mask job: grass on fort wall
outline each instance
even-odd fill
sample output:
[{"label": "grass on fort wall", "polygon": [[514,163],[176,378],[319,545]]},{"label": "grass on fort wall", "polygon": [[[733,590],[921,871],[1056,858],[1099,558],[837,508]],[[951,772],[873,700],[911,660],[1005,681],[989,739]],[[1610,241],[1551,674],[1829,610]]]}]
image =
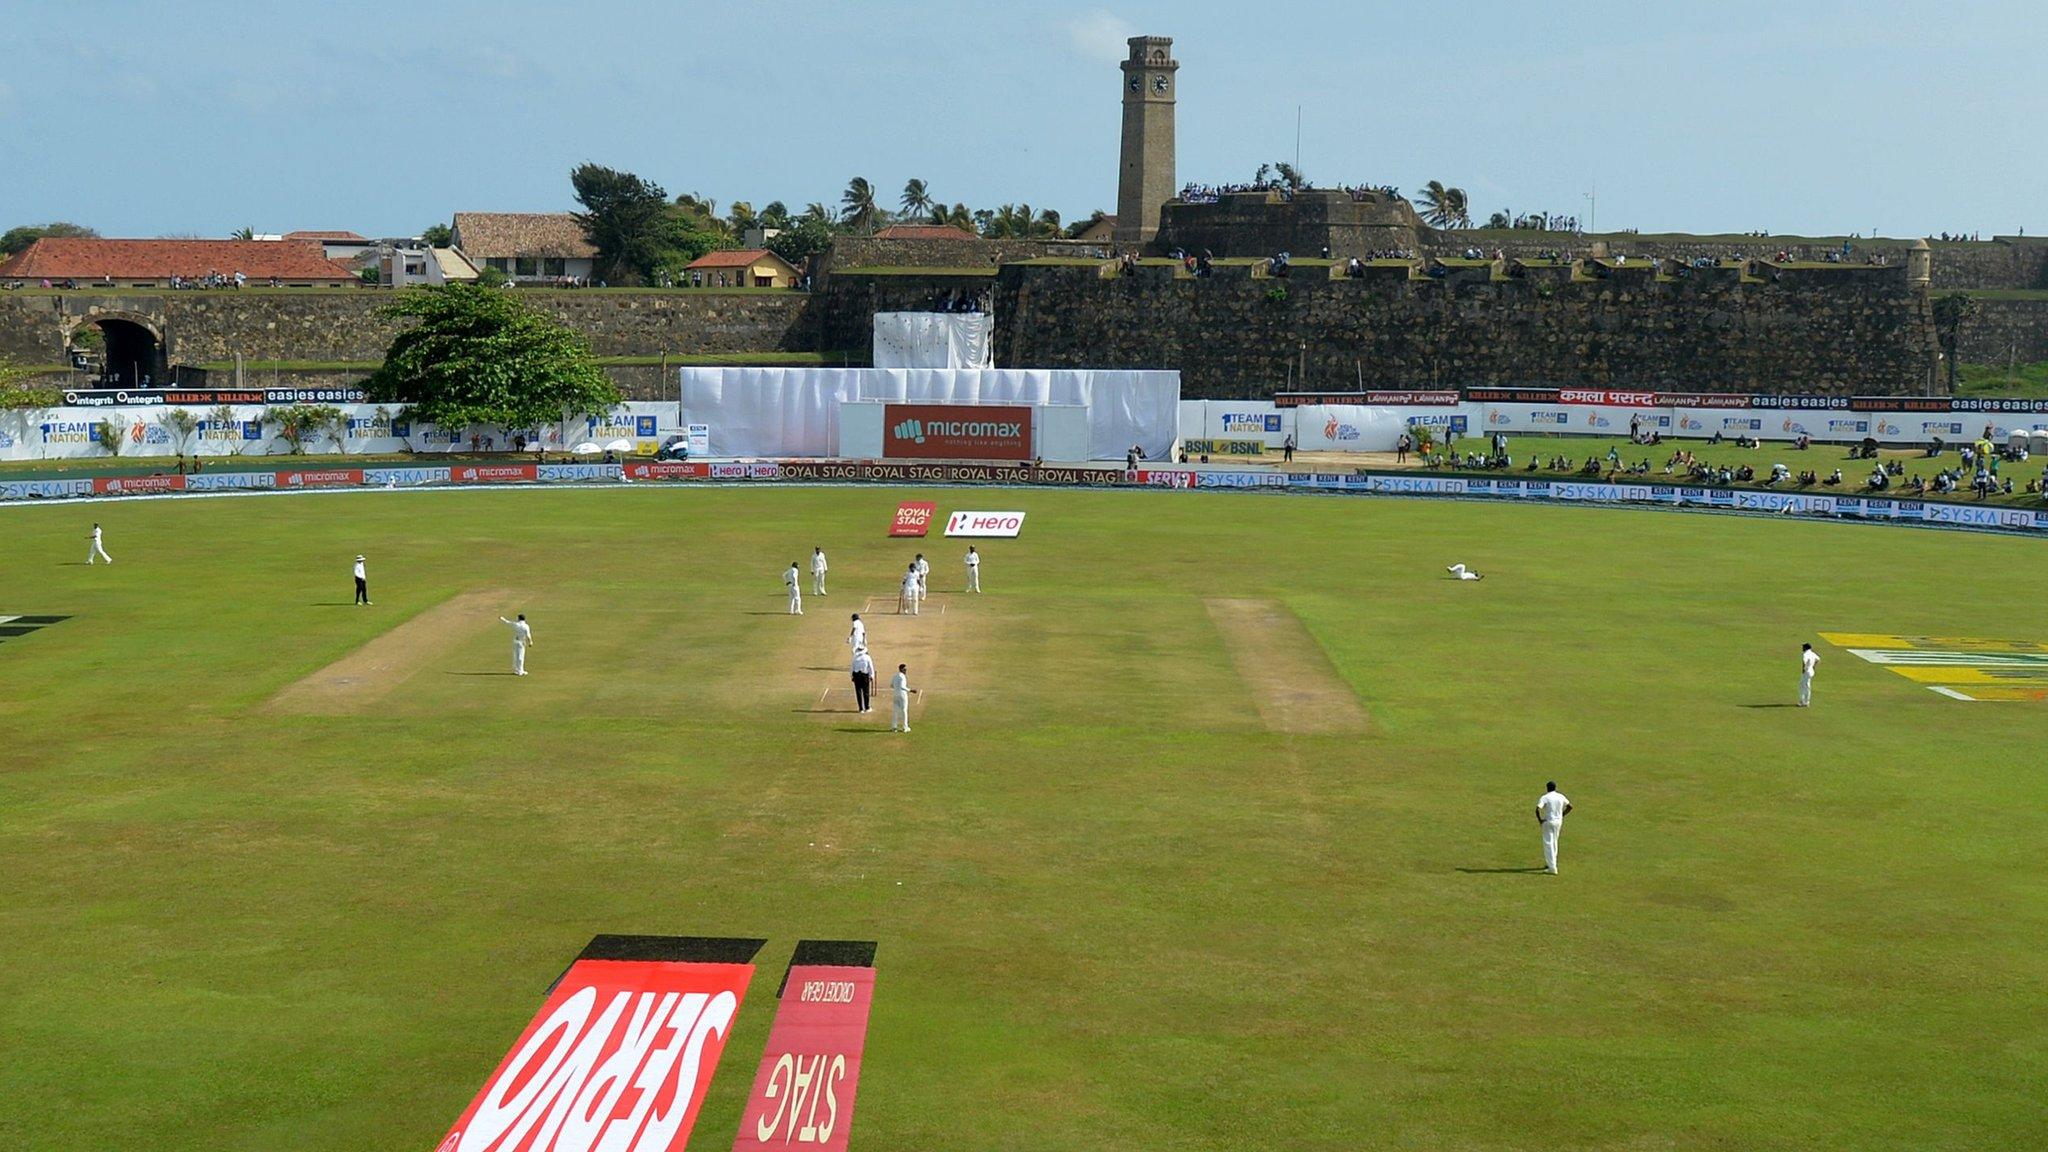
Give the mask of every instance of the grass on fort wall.
[{"label": "grass on fort wall", "polygon": [[[696,1148],[728,1147],[768,1026],[779,971],[798,937],[878,939],[880,972],[852,1140],[869,1149],[1854,1149],[1928,1152],[2048,1146],[2038,1087],[2048,1078],[2048,875],[2042,868],[2041,705],[1957,703],[1826,645],[1812,710],[1792,709],[1798,643],[1826,629],[2048,640],[2041,540],[1660,512],[1172,492],[939,494],[942,509],[996,505],[1029,513],[1021,539],[983,542],[985,596],[957,595],[959,541],[886,541],[896,502],[931,490],[633,488],[624,490],[374,493],[1,508],[0,613],[72,617],[0,645],[0,991],[11,1059],[0,1063],[0,1147],[220,1151],[432,1148],[592,933],[631,932],[770,936],[697,1130]],[[844,617],[925,550],[945,631],[912,673],[930,692],[909,738],[815,707],[840,680]],[[277,691],[458,593],[501,589],[534,621],[533,675],[514,680],[495,618],[443,638],[381,699],[333,717],[270,709]],[[1204,604],[1210,598],[1271,599],[1295,614],[1310,639],[1269,638],[1354,693],[1370,717],[1362,734],[1271,731]],[[1573,798],[1560,878],[1540,876],[1534,797],[1551,777]],[[785,617],[779,570],[815,543],[831,554],[833,594]],[[368,554],[375,607],[348,606],[354,554]],[[118,565],[82,565],[92,519]],[[885,664],[902,634],[881,614],[870,631]],[[1455,560],[1488,579],[1448,581]]]}]

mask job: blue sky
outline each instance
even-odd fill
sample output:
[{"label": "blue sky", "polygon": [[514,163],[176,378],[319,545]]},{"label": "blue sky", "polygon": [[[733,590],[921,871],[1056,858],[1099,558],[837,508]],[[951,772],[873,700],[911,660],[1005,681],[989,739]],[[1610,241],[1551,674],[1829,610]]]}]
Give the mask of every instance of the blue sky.
[{"label": "blue sky", "polygon": [[1501,208],[1588,214],[1585,194],[1597,188],[1599,225],[1657,230],[1885,233],[2048,231],[2048,87],[2039,78],[2048,7],[2037,0],[1931,3],[1405,3],[1239,0],[1229,3],[618,3],[614,2],[0,3],[0,226],[65,217],[126,237],[346,227],[372,235],[410,234],[457,211],[569,208],[568,168],[588,158],[717,199],[832,203],[853,174],[893,194],[916,175],[944,199],[980,206],[1018,200],[1075,217],[1114,206],[1121,38],[1139,31],[1175,36],[1180,64],[1179,175],[1184,180],[1243,180],[1262,161],[1293,156],[1297,104],[1303,108],[1301,165],[1315,181],[1391,183],[1409,191],[1432,177],[1467,188],[1477,216]]}]

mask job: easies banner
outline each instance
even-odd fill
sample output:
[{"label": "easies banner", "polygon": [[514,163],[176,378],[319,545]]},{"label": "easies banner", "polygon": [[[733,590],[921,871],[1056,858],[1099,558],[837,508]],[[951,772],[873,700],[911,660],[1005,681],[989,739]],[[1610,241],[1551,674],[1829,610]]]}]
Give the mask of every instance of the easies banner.
[{"label": "easies banner", "polygon": [[874,942],[806,940],[798,944],[780,994],[779,1006],[735,1140],[735,1152],[797,1148],[839,1151],[847,1148],[874,986]]},{"label": "easies banner", "polygon": [[617,1152],[679,1152],[684,1148],[754,970],[751,962],[765,940],[599,935],[553,986],[540,1010],[437,1148],[439,1152],[582,1152],[596,1147]]}]

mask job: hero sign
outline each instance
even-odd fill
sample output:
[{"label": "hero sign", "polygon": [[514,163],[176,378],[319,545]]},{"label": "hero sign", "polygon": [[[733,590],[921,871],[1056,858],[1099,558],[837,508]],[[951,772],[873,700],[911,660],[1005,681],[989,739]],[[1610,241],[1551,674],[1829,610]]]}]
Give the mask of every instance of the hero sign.
[{"label": "hero sign", "polygon": [[945,531],[947,537],[1018,537],[1026,513],[1011,511],[988,512],[978,511],[958,511],[950,515]]},{"label": "hero sign", "polygon": [[930,523],[935,514],[935,503],[926,501],[911,501],[901,503],[896,511],[889,533],[890,537],[923,537],[927,535]]},{"label": "hero sign", "polygon": [[436,1152],[679,1152],[684,1148],[754,968],[750,964],[585,959],[573,964],[510,1052],[441,1143]]},{"label": "hero sign", "polygon": [[875,977],[874,968],[815,965],[792,965],[735,1143],[735,1152],[765,1152],[769,1149],[801,1148],[818,1152],[839,1152],[847,1148]]}]

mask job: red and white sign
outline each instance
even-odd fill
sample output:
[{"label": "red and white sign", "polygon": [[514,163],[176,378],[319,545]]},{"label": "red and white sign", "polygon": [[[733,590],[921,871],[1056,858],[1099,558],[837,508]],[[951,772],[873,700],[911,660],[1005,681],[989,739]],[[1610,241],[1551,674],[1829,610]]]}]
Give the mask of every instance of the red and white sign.
[{"label": "red and white sign", "polygon": [[1032,410],[1031,406],[907,404],[892,403],[884,405],[883,458],[1028,461],[1032,454]]},{"label": "red and white sign", "polygon": [[512,465],[479,465],[457,466],[451,468],[451,481],[455,483],[503,483],[536,481],[538,477],[538,466],[534,464]]},{"label": "red and white sign", "polygon": [[892,537],[925,537],[936,511],[936,503],[927,501],[907,501],[898,505],[888,534]]},{"label": "red and white sign", "polygon": [[624,474],[630,480],[702,479],[710,476],[710,465],[700,462],[672,461],[635,461],[624,464]]},{"label": "red and white sign", "polygon": [[1197,483],[1197,474],[1189,470],[1178,470],[1140,469],[1127,474],[1133,482],[1142,485],[1175,488],[1194,488]]},{"label": "red and white sign", "polygon": [[95,477],[92,482],[92,491],[97,494],[138,494],[183,491],[185,487],[185,476],[173,474],[167,475]]},{"label": "red and white sign", "polygon": [[956,511],[949,516],[945,531],[946,537],[1016,537],[1020,534],[1026,513],[1017,511],[995,512],[971,511]]},{"label": "red and white sign", "polygon": [[441,1152],[582,1152],[597,1148],[621,1152],[680,1152],[684,1149],[753,971],[751,964],[585,959],[574,964],[437,1149]]},{"label": "red and white sign", "polygon": [[820,966],[792,966],[752,1089],[743,1112],[734,1152],[760,1152],[798,1148],[840,1152],[847,1147],[872,997],[875,968]]},{"label": "red and white sign", "polygon": [[1454,390],[1439,391],[1369,391],[1365,394],[1364,403],[1376,405],[1413,405],[1436,406],[1457,405],[1460,401],[1460,394]]},{"label": "red and white sign", "polygon": [[360,485],[363,481],[362,469],[326,469],[322,470],[303,470],[281,471],[277,473],[275,483],[278,488],[304,488]]},{"label": "red and white sign", "polygon": [[1578,389],[1561,389],[1558,393],[1559,402],[1566,404],[1599,405],[1622,407],[1653,407],[1656,403],[1656,394],[1652,392]]}]

